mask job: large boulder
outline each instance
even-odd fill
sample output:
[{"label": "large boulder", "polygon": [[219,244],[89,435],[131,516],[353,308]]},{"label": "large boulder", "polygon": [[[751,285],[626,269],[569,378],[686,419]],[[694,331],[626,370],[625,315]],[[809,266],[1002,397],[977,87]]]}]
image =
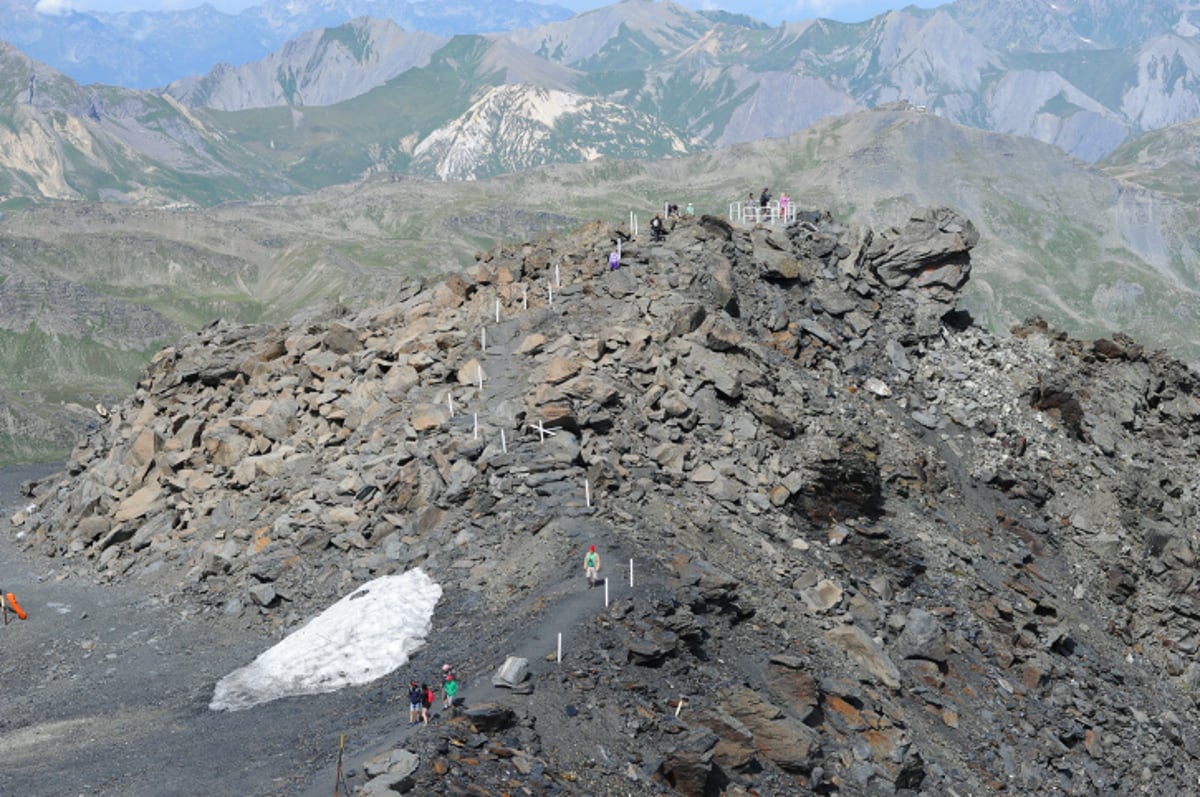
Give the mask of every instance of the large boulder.
[{"label": "large boulder", "polygon": [[978,243],[979,234],[973,223],[952,209],[940,207],[923,209],[914,213],[903,228],[892,228],[875,237],[867,253],[868,263],[878,278],[889,287],[897,289],[906,287],[918,289],[930,298],[945,302],[952,301],[969,277],[971,267],[969,251]]}]

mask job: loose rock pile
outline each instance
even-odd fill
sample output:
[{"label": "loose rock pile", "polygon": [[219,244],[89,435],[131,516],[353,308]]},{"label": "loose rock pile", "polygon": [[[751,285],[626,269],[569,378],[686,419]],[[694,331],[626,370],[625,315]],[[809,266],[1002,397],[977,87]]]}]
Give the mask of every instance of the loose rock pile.
[{"label": "loose rock pile", "polygon": [[[470,670],[492,672],[565,582],[583,587],[578,565],[587,541],[644,563],[645,586],[584,619],[593,644],[568,667],[543,669],[497,704],[447,722],[421,743],[367,765],[370,793],[683,794],[1007,794],[1190,793],[1200,775],[1192,705],[1200,679],[1196,524],[1200,411],[1195,374],[1127,339],[1073,341],[1033,319],[1004,340],[978,329],[954,306],[978,233],[949,209],[928,209],[901,228],[875,233],[814,211],[786,228],[736,229],[720,218],[684,219],[654,245],[598,222],[561,237],[495,248],[464,274],[412,290],[401,302],[293,325],[254,328],[215,324],[156,357],[134,395],[77,447],[63,476],[30,487],[34,508],[12,519],[34,548],[102,579],[137,579],[175,600],[207,604],[214,622],[260,623],[276,637],[367,578],[421,566],[448,591],[434,631]],[[619,240],[623,267],[608,272],[603,259]]]}]

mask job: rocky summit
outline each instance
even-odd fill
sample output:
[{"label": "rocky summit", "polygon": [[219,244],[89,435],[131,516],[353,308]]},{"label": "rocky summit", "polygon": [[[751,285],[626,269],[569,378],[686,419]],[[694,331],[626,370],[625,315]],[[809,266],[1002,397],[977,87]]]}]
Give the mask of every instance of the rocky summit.
[{"label": "rocky summit", "polygon": [[[1125,338],[1075,341],[1035,319],[998,338],[955,307],[979,236],[969,219],[932,207],[898,227],[875,232],[812,210],[788,224],[740,226],[714,216],[671,218],[663,241],[597,221],[568,234],[494,248],[463,273],[412,287],[395,302],[267,328],[216,323],[158,354],[127,403],[105,408],[60,475],[26,485],[30,504],[12,519],[12,533],[66,575],[137,586],[216,625],[249,629],[267,646],[367,579],[420,567],[444,588],[431,643],[466,675],[467,710],[398,740],[379,705],[375,748],[345,762],[362,794],[549,795],[1068,795],[1193,794],[1200,774],[1194,704],[1200,682],[1200,581],[1196,580],[1200,382],[1184,365]],[[609,600],[586,585],[581,560],[590,543],[602,554]],[[328,757],[301,770],[310,783],[332,776]],[[568,639],[558,662],[554,631]]]}]

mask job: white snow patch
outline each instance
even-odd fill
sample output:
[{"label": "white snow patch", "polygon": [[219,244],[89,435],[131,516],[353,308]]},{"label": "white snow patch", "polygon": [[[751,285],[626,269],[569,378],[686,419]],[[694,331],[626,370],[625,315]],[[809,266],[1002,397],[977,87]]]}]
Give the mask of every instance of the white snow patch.
[{"label": "white snow patch", "polygon": [[237,669],[217,682],[209,709],[237,711],[287,696],[331,692],[347,686],[369,683],[406,664],[411,653],[424,644],[442,588],[419,568],[405,573],[381,577],[357,588],[244,667]]}]

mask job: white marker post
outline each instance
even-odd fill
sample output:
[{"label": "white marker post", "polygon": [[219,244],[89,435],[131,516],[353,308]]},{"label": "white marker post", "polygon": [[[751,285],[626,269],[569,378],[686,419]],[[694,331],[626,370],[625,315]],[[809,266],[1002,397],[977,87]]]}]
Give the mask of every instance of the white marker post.
[{"label": "white marker post", "polygon": [[589,481],[585,479],[585,496],[586,506],[590,508],[591,506],[590,485]]},{"label": "white marker post", "polygon": [[454,410],[453,395],[452,391],[447,393],[447,401],[449,412],[450,418],[454,418]]},{"label": "white marker post", "polygon": [[479,436],[478,414],[476,412],[474,415],[473,436],[475,440],[478,440]]},{"label": "white marker post", "polygon": [[556,262],[555,267],[555,285],[561,287],[561,281],[560,266]]},{"label": "white marker post", "polygon": [[606,576],[604,583],[605,607],[608,608],[609,606],[609,581]]},{"label": "white marker post", "polygon": [[553,285],[548,282],[548,304],[551,305],[553,304]]},{"label": "white marker post", "polygon": [[481,365],[477,365],[478,377],[478,383],[479,389],[482,393],[483,387],[483,381],[484,377]]},{"label": "white marker post", "polygon": [[562,635],[560,631],[557,636],[557,655],[556,659],[557,663],[561,663],[562,659]]},{"label": "white marker post", "polygon": [[500,317],[501,303],[498,297],[495,302],[495,315],[496,323],[499,324],[500,322]]},{"label": "white marker post", "polygon": [[486,352],[486,327],[481,327],[480,344],[481,352]]},{"label": "white marker post", "polygon": [[630,585],[631,590],[634,586],[634,561],[632,557],[629,561]]},{"label": "white marker post", "polygon": [[524,286],[522,286],[522,302],[523,310],[527,311],[528,307],[527,292],[527,288]]},{"label": "white marker post", "polygon": [[507,453],[507,448],[506,441],[505,432],[502,428],[501,431],[502,453]]}]

